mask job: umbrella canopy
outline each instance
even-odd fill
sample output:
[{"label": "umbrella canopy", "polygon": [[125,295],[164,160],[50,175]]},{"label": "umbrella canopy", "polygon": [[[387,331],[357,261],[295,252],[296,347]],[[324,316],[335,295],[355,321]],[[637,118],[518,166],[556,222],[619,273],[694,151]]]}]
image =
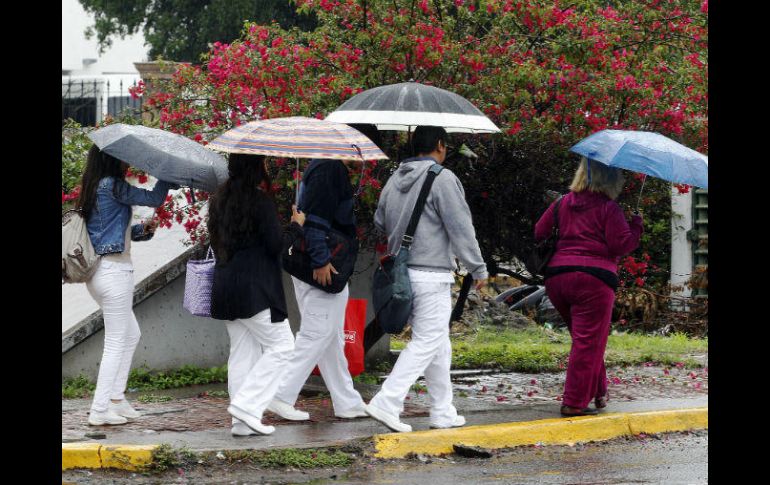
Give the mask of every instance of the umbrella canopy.
[{"label": "umbrella canopy", "polygon": [[447,132],[482,133],[497,133],[501,130],[487,117],[469,101],[461,96],[446,90],[410,81],[373,88],[351,97],[336,110],[327,116],[327,120],[344,123],[352,123],[375,124],[379,130],[411,131],[417,126],[423,125],[444,127]]},{"label": "umbrella canopy", "polygon": [[223,157],[207,149],[202,145],[184,136],[159,129],[151,128],[140,125],[112,124],[89,133],[88,137],[103,151],[114,157],[150,174],[159,179],[180,185],[193,187],[212,192],[228,178],[227,162]]},{"label": "umbrella canopy", "polygon": [[350,160],[375,160],[388,158],[371,140],[357,130],[344,124],[304,117],[288,117],[253,121],[227,131],[208,144],[206,148],[231,153],[256,154],[277,157],[331,159]]},{"label": "umbrella canopy", "polygon": [[604,130],[593,134],[571,147],[571,151],[609,166],[618,167],[652,176],[676,183],[686,184],[708,189],[708,157],[660,134],[651,132],[624,130]]}]

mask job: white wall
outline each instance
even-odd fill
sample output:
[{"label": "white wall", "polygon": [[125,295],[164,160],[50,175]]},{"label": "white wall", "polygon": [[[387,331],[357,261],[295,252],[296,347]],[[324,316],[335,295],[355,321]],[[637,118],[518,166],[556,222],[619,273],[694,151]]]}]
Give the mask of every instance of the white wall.
[{"label": "white wall", "polygon": [[[672,230],[671,253],[671,286],[682,286],[688,281],[692,273],[693,265],[692,243],[687,238],[687,232],[693,228],[692,208],[693,196],[693,188],[687,194],[680,194],[676,188],[672,188]],[[683,290],[671,294],[689,298],[692,289],[685,287]]]},{"label": "white wall", "polygon": [[[70,71],[69,76],[96,76],[104,74],[139,74],[133,63],[148,60],[149,47],[144,45],[144,39],[141,31],[123,39],[117,38],[113,39],[113,46],[103,53],[99,55],[96,37],[86,40],[85,35],[86,28],[93,25],[94,17],[84,11],[78,0],[62,0],[62,71]],[[87,59],[96,59],[95,63],[89,64],[83,62]]]}]

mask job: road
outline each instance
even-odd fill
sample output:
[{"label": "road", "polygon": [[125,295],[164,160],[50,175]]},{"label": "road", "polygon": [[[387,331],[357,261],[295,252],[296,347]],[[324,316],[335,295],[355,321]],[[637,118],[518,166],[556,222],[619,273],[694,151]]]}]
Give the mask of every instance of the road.
[{"label": "road", "polygon": [[301,483],[326,484],[469,484],[484,483],[507,484],[626,484],[653,483],[678,484],[708,484],[708,431],[690,433],[679,433],[618,439],[601,443],[592,443],[574,446],[528,447],[499,452],[489,459],[465,458],[454,455],[443,458],[416,457],[406,460],[379,460],[361,457],[349,467],[307,470],[285,469],[265,470],[248,464],[200,466],[183,471],[173,470],[154,476],[115,471],[67,471],[62,474],[63,484],[93,485],[98,483],[125,484],[161,484],[174,483],[197,484],[246,484],[263,483],[278,484]]}]

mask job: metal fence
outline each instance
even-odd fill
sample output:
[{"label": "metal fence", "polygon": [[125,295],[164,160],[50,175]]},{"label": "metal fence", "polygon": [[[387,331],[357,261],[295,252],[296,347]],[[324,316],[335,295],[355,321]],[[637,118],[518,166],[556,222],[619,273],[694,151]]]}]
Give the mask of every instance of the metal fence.
[{"label": "metal fence", "polygon": [[94,80],[74,80],[62,81],[62,124],[66,120],[71,118],[84,126],[93,126],[104,119],[108,115],[113,117],[124,116],[129,116],[137,119],[141,117],[142,101],[141,97],[135,99],[130,96],[129,89],[138,85],[137,81],[130,83],[124,83],[122,79],[116,83],[109,80],[92,79]]}]

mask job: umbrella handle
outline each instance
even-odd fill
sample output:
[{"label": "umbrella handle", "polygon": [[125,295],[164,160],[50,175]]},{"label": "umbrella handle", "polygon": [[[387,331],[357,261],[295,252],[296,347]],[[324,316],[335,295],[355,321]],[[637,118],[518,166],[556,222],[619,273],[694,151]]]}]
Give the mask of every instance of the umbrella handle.
[{"label": "umbrella handle", "polygon": [[361,174],[359,181],[358,187],[354,196],[357,198],[360,194],[362,190],[362,184],[364,175],[365,163],[360,147],[354,144],[351,144],[357,151],[362,163]]},{"label": "umbrella handle", "polygon": [[644,176],[642,180],[642,184],[638,198],[635,210],[634,212],[638,215],[638,211],[641,199],[642,194],[646,180],[647,175],[645,173]]}]

